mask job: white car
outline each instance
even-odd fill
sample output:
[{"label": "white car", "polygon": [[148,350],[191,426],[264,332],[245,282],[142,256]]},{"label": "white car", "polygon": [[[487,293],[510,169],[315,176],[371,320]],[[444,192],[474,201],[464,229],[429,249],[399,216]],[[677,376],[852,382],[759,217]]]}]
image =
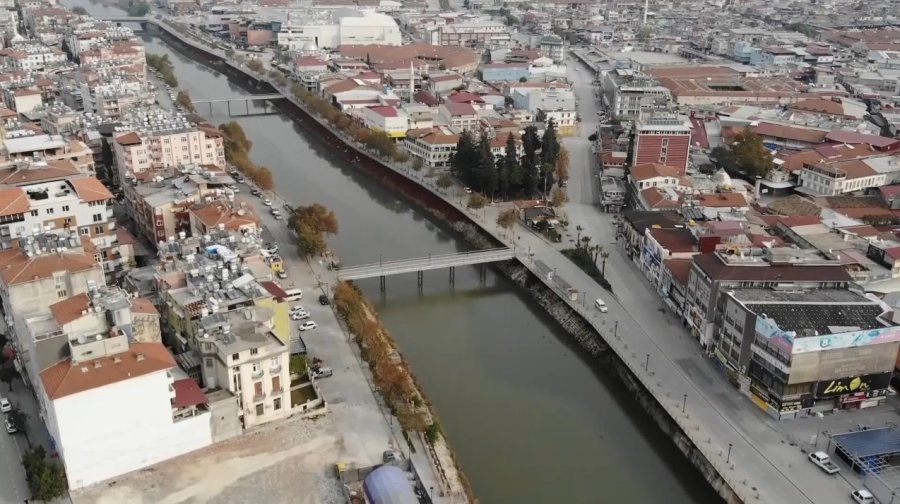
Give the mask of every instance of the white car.
[{"label": "white car", "polygon": [[17,432],[16,428],[9,419],[5,419],[5,425],[6,429],[9,434],[12,434]]},{"label": "white car", "polygon": [[292,313],[290,315],[291,320],[297,321],[306,319],[310,318],[310,314],[308,312],[304,311],[300,311]]},{"label": "white car", "polygon": [[305,331],[315,329],[317,328],[317,324],[313,321],[307,321],[300,325],[299,328],[301,331]]},{"label": "white car", "polygon": [[873,504],[876,502],[873,494],[866,489],[861,489],[855,490],[851,493],[851,497],[855,503],[856,502],[860,504]]},{"label": "white car", "polygon": [[270,199],[266,198],[264,199],[263,200],[263,204],[270,207],[272,206],[272,202]]},{"label": "white car", "polygon": [[0,412],[5,413],[10,412],[12,409],[11,404],[7,398],[0,398]]}]

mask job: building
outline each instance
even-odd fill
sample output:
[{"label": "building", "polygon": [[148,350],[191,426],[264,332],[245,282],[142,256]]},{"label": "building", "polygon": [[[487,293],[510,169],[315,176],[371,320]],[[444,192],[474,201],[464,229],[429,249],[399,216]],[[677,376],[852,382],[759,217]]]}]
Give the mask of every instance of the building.
[{"label": "building", "polygon": [[524,78],[525,80],[530,76],[529,63],[486,63],[481,66],[482,80],[489,83],[495,82],[514,81],[519,81]]},{"label": "building", "polygon": [[900,155],[893,155],[841,160],[831,162],[824,160],[814,164],[804,166],[799,177],[800,186],[794,189],[800,192],[816,196],[832,196],[849,193],[865,191],[900,182]]},{"label": "building", "polygon": [[718,321],[715,354],[724,359],[727,367],[741,370],[740,389],[766,412],[778,419],[793,418],[803,409],[822,411],[865,408],[877,405],[886,400],[900,340],[900,328],[881,318],[884,310],[881,304],[847,288],[830,288],[808,289],[775,285],[771,287],[741,288],[727,291],[717,315]]},{"label": "building", "polygon": [[565,45],[562,39],[556,36],[546,36],[541,38],[539,46],[540,52],[543,57],[549,58],[556,63],[562,62],[565,58]]},{"label": "building", "polygon": [[364,125],[371,130],[383,132],[392,138],[404,138],[409,128],[409,119],[405,111],[392,106],[374,106],[359,109]]},{"label": "building", "polygon": [[679,176],[685,175],[690,157],[691,135],[691,124],[686,118],[673,114],[664,114],[658,113],[647,116],[642,116],[635,121],[635,134],[633,160],[634,165],[649,163],[658,163],[675,168]]},{"label": "building", "polygon": [[427,128],[408,131],[404,141],[404,146],[411,156],[423,160],[425,166],[434,168],[448,166],[450,158],[455,151],[459,140],[459,135],[452,132],[447,128]]},{"label": "building", "polygon": [[634,70],[628,69],[617,69],[614,71],[608,72],[601,77],[601,87],[603,100],[610,109],[613,117],[620,119],[633,119],[643,112],[666,109],[672,101],[672,94],[670,90],[642,74],[636,74]]},{"label": "building", "polygon": [[489,21],[471,21],[436,27],[429,33],[430,43],[434,45],[475,48],[498,48],[508,46],[511,40],[507,26],[503,22]]},{"label": "building", "polygon": [[459,103],[447,101],[439,106],[438,116],[445,124],[462,131],[473,131],[477,129],[479,121],[478,113],[472,105],[468,103]]}]

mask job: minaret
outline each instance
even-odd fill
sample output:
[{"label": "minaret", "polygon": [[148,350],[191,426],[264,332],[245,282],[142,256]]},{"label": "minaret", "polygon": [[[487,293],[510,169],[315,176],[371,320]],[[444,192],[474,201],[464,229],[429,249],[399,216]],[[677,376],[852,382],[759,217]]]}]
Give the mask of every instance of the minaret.
[{"label": "minaret", "polygon": [[644,10],[643,14],[643,18],[642,27],[646,26],[648,14],[649,4],[649,0],[645,0]]},{"label": "minaret", "polygon": [[414,72],[413,61],[410,61],[410,73],[409,96],[409,103],[411,104],[413,103],[414,87],[415,76]]}]

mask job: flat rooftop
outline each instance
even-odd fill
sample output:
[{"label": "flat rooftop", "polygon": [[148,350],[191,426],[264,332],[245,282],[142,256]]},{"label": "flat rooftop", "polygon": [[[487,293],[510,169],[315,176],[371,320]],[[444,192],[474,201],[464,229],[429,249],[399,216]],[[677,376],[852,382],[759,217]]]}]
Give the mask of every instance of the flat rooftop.
[{"label": "flat rooftop", "polygon": [[734,297],[746,305],[758,315],[764,315],[775,322],[784,331],[794,331],[798,337],[833,334],[857,330],[865,330],[885,327],[877,318],[884,311],[880,305],[856,293],[839,289],[818,289],[803,291],[795,291],[767,289],[734,289]]}]

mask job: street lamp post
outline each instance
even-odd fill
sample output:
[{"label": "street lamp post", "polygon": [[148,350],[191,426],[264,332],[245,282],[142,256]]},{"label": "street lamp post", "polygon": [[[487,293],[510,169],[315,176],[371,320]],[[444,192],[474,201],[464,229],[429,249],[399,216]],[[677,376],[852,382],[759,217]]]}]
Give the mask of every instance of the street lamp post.
[{"label": "street lamp post", "polygon": [[730,461],[730,456],[732,451],[733,445],[732,443],[729,443],[728,448],[728,452],[726,462],[727,465]]},{"label": "street lamp post", "polygon": [[682,412],[684,415],[686,408],[686,406],[687,394],[684,394],[683,399]]},{"label": "street lamp post", "polygon": [[433,503],[434,486],[430,486],[430,498]]},{"label": "street lamp post", "polygon": [[619,324],[618,320],[616,320],[614,326],[614,338],[619,339],[617,338],[617,334],[618,324]]},{"label": "street lamp post", "polygon": [[646,354],[645,368],[645,372],[647,372],[649,367],[650,353]]}]

